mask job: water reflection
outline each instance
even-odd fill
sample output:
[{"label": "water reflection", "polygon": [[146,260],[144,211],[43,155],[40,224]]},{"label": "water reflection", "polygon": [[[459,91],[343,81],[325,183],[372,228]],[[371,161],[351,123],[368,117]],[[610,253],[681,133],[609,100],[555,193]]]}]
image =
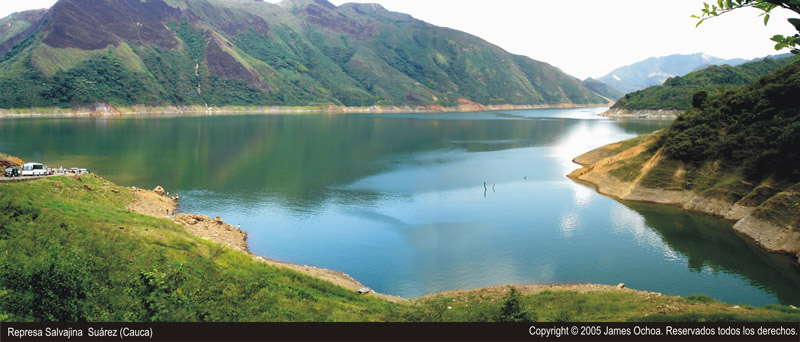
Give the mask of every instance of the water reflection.
[{"label": "water reflection", "polygon": [[77,118],[67,119],[7,119],[0,121],[0,137],[11,145],[6,150],[28,160],[40,160],[51,165],[78,166],[90,168],[116,182],[148,188],[161,185],[169,189],[193,190],[198,189],[230,193],[257,199],[265,193],[275,193],[310,207],[323,203],[330,185],[342,185],[393,169],[393,164],[402,163],[426,153],[430,156],[447,157],[443,151],[457,149],[472,152],[487,152],[535,146],[550,146],[580,121],[567,119],[545,122],[538,120],[496,120],[497,113],[449,113],[429,115],[341,115],[333,117],[267,115],[263,116],[120,119]]},{"label": "water reflection", "polygon": [[681,254],[686,260],[686,267],[692,271],[709,274],[721,272],[738,276],[754,286],[768,291],[776,296],[781,303],[800,304],[800,270],[793,258],[765,252],[752,242],[737,235],[731,228],[731,224],[698,214],[684,214],[675,208],[637,203],[626,203],[625,205],[640,214],[648,231],[657,233],[659,238],[669,249]]}]

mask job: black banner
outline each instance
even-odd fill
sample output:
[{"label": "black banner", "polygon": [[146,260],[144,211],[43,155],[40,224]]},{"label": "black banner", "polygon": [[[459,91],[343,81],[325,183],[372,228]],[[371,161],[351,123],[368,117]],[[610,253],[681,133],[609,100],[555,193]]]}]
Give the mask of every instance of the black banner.
[{"label": "black banner", "polygon": [[795,341],[800,341],[800,322],[785,323],[0,323],[0,341]]}]

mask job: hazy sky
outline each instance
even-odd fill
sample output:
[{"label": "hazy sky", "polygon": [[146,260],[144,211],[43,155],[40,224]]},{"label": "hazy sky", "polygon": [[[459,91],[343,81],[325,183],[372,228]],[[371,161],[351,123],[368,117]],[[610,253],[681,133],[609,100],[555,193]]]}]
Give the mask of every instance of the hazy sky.
[{"label": "hazy sky", "polygon": [[[695,29],[696,20],[689,17],[701,9],[703,0],[366,0],[332,0],[337,5],[347,2],[379,3],[389,10],[406,13],[432,24],[458,29],[480,37],[513,53],[523,55],[552,64],[579,78],[602,76],[612,70],[650,57],[701,52],[724,58],[753,58],[777,53],[768,39],[774,35],[794,33],[793,27],[786,22],[789,12],[776,10],[768,26],[764,26],[757,10],[750,9],[740,10],[706,22]],[[20,10],[50,7],[56,0],[0,0],[0,18]]]}]

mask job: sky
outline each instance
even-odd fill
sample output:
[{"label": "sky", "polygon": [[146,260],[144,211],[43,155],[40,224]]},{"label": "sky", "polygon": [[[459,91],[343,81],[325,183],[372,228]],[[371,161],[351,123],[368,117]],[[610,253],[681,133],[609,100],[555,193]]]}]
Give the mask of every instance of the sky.
[{"label": "sky", "polygon": [[[791,12],[775,10],[769,24],[765,27],[757,9],[741,9],[707,21],[695,29],[696,20],[689,16],[699,13],[703,5],[703,0],[367,0],[331,0],[336,6],[348,2],[379,3],[389,10],[406,13],[432,24],[456,29],[478,36],[511,52],[549,63],[578,78],[603,76],[614,69],[652,57],[700,52],[723,58],[752,58],[787,52],[776,52],[769,38],[776,34],[790,34],[796,32],[786,19]],[[50,7],[56,0],[0,0],[0,18],[21,10]]]}]

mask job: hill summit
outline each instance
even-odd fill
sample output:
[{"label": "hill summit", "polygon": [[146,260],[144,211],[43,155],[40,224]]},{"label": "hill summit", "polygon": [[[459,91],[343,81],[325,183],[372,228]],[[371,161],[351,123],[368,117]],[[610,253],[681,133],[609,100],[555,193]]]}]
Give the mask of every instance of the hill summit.
[{"label": "hill summit", "polygon": [[[451,106],[466,103],[490,105],[579,105],[604,104],[608,101],[582,85],[579,80],[548,64],[510,53],[477,37],[459,31],[435,26],[401,13],[391,12],[376,4],[347,4],[336,6],[325,0],[287,0],[277,4],[248,0],[61,0],[45,13],[23,16],[39,20],[18,26],[25,30],[5,38],[0,46],[0,86],[9,91],[0,94],[0,108],[69,107],[101,102],[119,106],[136,105],[246,105],[297,106],[320,105],[370,106],[374,105]],[[22,17],[13,15],[2,20],[12,26]]]}]

